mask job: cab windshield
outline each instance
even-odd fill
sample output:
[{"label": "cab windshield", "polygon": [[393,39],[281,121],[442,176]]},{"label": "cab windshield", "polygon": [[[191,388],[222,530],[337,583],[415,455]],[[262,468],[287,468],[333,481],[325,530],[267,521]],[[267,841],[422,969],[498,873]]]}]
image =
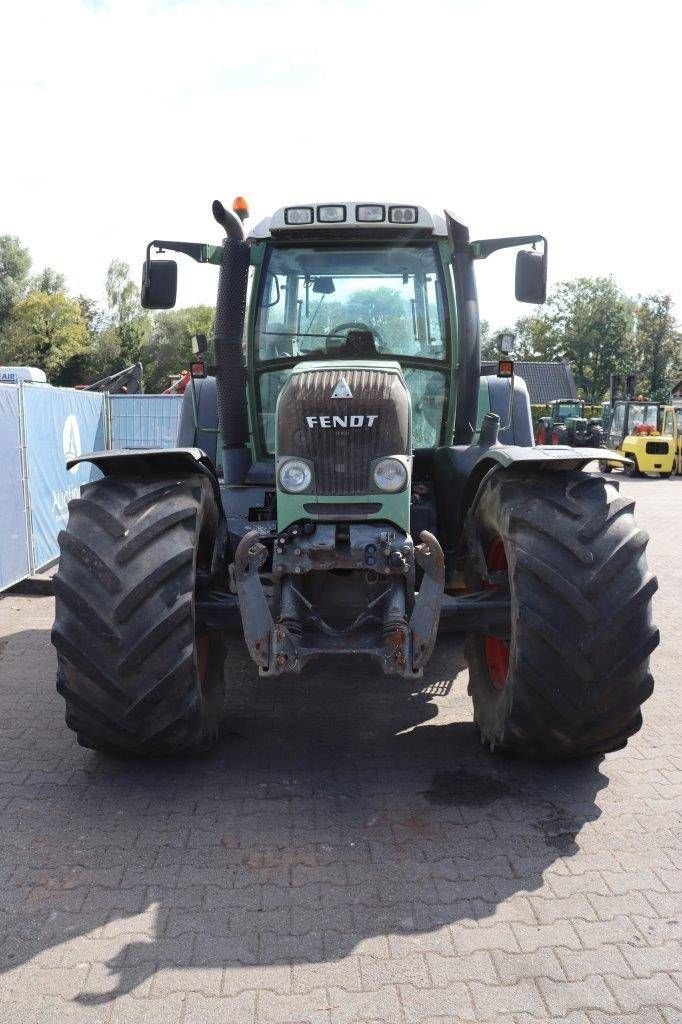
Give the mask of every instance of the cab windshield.
[{"label": "cab windshield", "polygon": [[261,293],[256,327],[257,355],[260,361],[288,357],[315,358],[334,355],[344,344],[350,330],[371,332],[377,353],[382,356],[412,357],[442,360],[446,357],[446,329],[443,299],[436,250],[430,245],[402,248],[354,247],[346,249],[304,248],[272,248]]},{"label": "cab windshield", "polygon": [[[256,378],[256,402],[261,445],[267,454],[274,452],[276,400],[294,364],[305,359],[392,357],[400,361],[412,401],[413,448],[431,448],[442,442],[447,411],[449,332],[446,300],[438,251],[433,243],[401,247],[376,245],[339,247],[269,247],[260,285],[253,343]],[[360,340],[361,350],[350,348]]]},{"label": "cab windshield", "polygon": [[556,418],[559,420],[564,420],[570,418],[580,418],[582,414],[582,409],[580,403],[561,402],[557,404],[556,411]]}]

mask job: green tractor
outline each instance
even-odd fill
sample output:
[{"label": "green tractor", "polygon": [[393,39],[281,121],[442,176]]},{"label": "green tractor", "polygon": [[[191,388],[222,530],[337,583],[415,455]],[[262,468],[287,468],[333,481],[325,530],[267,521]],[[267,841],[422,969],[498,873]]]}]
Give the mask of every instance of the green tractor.
[{"label": "green tractor", "polygon": [[150,754],[207,749],[217,735],[224,692],[226,642],[236,619],[261,677],[297,672],[328,655],[364,654],[385,674],[419,680],[433,650],[442,618],[464,632],[475,721],[489,749],[541,757],[570,757],[618,749],[641,725],[640,707],[653,691],[648,658],[658,641],[649,606],[657,584],[645,562],[646,535],[633,521],[633,502],[602,477],[583,472],[594,450],[535,446],[528,393],[505,358],[497,375],[482,377],[474,264],[500,249],[516,247],[516,299],[535,304],[545,300],[548,246],[539,234],[471,241],[466,227],[451,215],[433,216],[420,206],[354,202],[284,207],[245,234],[243,203],[230,212],[215,201],[212,212],[226,234],[222,246],[168,241],[149,243],[143,273],[142,301],[145,308],[168,309],[176,302],[177,263],[151,257],[168,249],[220,267],[215,328],[215,377],[193,366],[176,449],[93,453],[71,461],[91,461],[103,474],[72,501],[55,583],[56,615],[52,637],[58,653],[58,689],[66,703],[66,721],[85,747]]},{"label": "green tractor", "polygon": [[551,444],[600,448],[605,446],[604,431],[600,418],[589,418],[585,416],[585,404],[583,400],[565,399],[557,399],[549,405],[549,414],[540,418],[536,432],[536,444],[541,445]]}]

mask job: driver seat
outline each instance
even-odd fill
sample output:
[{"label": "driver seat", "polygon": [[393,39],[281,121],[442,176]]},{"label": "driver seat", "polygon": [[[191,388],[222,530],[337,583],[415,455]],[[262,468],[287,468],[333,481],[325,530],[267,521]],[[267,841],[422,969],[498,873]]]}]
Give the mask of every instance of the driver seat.
[{"label": "driver seat", "polygon": [[335,349],[330,348],[329,342],[331,338],[327,340],[327,354],[341,357],[362,358],[377,358],[380,354],[377,348],[373,332],[369,330],[359,330],[349,330],[345,340],[339,348]]}]

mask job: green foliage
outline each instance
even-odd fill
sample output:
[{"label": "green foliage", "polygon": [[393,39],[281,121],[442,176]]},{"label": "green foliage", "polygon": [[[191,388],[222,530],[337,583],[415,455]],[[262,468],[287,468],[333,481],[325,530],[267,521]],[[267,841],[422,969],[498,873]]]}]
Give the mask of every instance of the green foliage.
[{"label": "green foliage", "polygon": [[40,273],[32,278],[30,284],[30,290],[33,291],[43,292],[47,294],[55,294],[59,292],[64,292],[66,288],[66,281],[64,275],[56,271],[52,268],[48,266],[43,269]]},{"label": "green foliage", "polygon": [[3,234],[0,238],[0,330],[7,320],[15,303],[20,299],[25,292],[31,265],[30,254],[17,237]]},{"label": "green foliage", "polygon": [[52,383],[59,383],[59,374],[73,357],[87,353],[89,341],[87,327],[77,300],[68,297],[61,292],[55,294],[33,291],[13,305],[10,318],[5,324],[3,339],[3,361],[8,364],[31,365],[44,369]]},{"label": "green foliage", "polygon": [[633,326],[634,318],[634,304],[617,286],[612,278],[581,278],[559,284],[550,296],[544,309],[533,316],[520,320],[517,325],[517,358],[528,358],[549,361],[565,358],[570,362],[578,386],[588,400],[600,401],[607,391],[611,372],[625,372],[632,361],[634,348]]},{"label": "green foliage", "polygon": [[558,285],[541,311],[518,322],[515,358],[550,361],[565,357],[571,364],[579,392],[588,400],[598,402],[607,396],[611,373],[636,373],[638,390],[659,401],[667,400],[682,367],[682,335],[677,331],[670,296],[654,294],[634,300],[624,295],[610,278],[581,278]]},{"label": "green foliage", "polygon": [[167,387],[170,375],[178,373],[187,367],[192,358],[191,339],[193,335],[200,334],[211,335],[213,328],[214,308],[203,305],[159,313],[156,317],[151,332],[141,347],[141,357],[145,370],[145,386],[148,391],[157,392],[163,391]]},{"label": "green foliage", "polygon": [[636,308],[635,321],[635,343],[636,363],[633,368],[637,375],[637,390],[657,401],[665,401],[669,398],[672,387],[680,378],[675,379],[682,345],[682,334],[677,330],[672,311],[672,302],[669,295],[654,294],[640,298]]},{"label": "green foliage", "polygon": [[109,265],[105,286],[111,326],[114,328],[119,339],[120,363],[119,369],[137,362],[140,358],[141,347],[150,334],[151,321],[140,305],[138,289],[130,277],[130,267],[124,262],[115,258]]}]

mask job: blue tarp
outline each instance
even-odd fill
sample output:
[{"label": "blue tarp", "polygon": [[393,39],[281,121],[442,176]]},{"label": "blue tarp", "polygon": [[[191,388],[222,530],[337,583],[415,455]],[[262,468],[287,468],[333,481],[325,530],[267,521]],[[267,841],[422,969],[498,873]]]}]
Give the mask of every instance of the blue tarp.
[{"label": "blue tarp", "polygon": [[23,387],[26,451],[31,511],[30,515],[33,551],[33,567],[36,571],[58,557],[57,536],[68,520],[68,501],[79,496],[81,485],[101,475],[91,464],[80,465],[70,470],[66,470],[65,459],[90,452],[103,450],[106,446],[104,404],[106,395],[37,385]]},{"label": "blue tarp", "polygon": [[0,389],[0,465],[2,469],[2,485],[0,489],[0,591],[56,561],[58,554],[57,536],[68,520],[68,501],[79,496],[81,485],[102,475],[91,464],[82,464],[67,472],[65,463],[68,458],[112,448],[150,448],[175,447],[183,396],[118,396],[51,387],[39,384],[1,384]]},{"label": "blue tarp", "polygon": [[19,392],[18,386],[6,384],[0,386],[0,465],[2,473],[2,485],[0,489],[0,590],[8,587],[26,577],[30,570],[26,514],[22,471]]}]

